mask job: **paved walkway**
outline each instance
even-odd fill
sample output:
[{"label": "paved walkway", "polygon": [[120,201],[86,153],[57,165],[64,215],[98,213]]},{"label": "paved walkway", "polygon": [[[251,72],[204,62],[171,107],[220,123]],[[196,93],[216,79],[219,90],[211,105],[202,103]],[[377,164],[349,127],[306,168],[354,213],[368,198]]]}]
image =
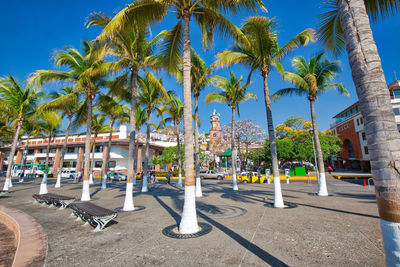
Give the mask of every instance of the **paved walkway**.
[{"label": "paved walkway", "polygon": [[[179,240],[166,237],[162,233],[163,228],[179,222],[183,204],[183,190],[174,186],[168,185],[163,181],[156,185],[150,185],[151,192],[141,194],[139,186],[134,189],[134,203],[138,206],[146,206],[144,210],[136,212],[120,212],[114,223],[101,232],[93,233],[91,227],[83,227],[81,222],[73,221],[69,209],[61,210],[33,204],[32,194],[39,192],[39,180],[20,184],[15,183],[14,192],[9,197],[0,199],[0,205],[19,209],[33,216],[45,229],[48,239],[48,250],[46,266],[237,266],[376,266],[384,266],[384,255],[373,188],[369,189],[365,187],[339,180],[328,178],[328,190],[332,195],[328,197],[318,197],[312,194],[318,189],[316,183],[294,182],[288,185],[282,182],[282,187],[284,200],[296,204],[297,208],[285,209],[270,208],[268,204],[273,201],[273,184],[239,184],[240,191],[232,191],[230,181],[205,180],[203,184],[203,192],[205,196],[197,201],[198,221],[210,224],[213,228],[212,232],[204,236],[193,239]],[[113,183],[107,190],[100,190],[100,185],[97,180],[95,185],[91,187],[93,203],[112,209],[119,209],[123,206],[126,185],[122,182]],[[73,184],[70,180],[60,189],[54,189],[55,180],[51,178],[48,191],[79,198],[81,194],[81,184]]]}]

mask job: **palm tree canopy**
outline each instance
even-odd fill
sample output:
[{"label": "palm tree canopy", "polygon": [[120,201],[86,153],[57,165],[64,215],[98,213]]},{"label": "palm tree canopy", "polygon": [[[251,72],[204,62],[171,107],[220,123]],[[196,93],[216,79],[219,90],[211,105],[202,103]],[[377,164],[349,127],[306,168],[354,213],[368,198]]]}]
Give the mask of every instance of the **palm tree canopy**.
[{"label": "palm tree canopy", "polygon": [[173,124],[179,125],[181,120],[183,117],[183,104],[181,100],[171,92],[168,96],[165,101],[165,104],[160,107],[160,111],[169,115],[169,117],[165,118],[164,121],[166,122],[171,121],[175,123]]},{"label": "palm tree canopy", "polygon": [[126,29],[142,29],[152,23],[161,21],[170,12],[176,14],[178,22],[171,30],[167,32],[161,48],[161,55],[164,57],[158,57],[158,62],[171,69],[175,69],[179,64],[182,52],[183,40],[183,21],[184,17],[194,17],[202,32],[202,43],[205,48],[209,47],[213,40],[214,31],[220,32],[222,36],[238,38],[242,35],[239,29],[232,23],[219,13],[221,12],[236,13],[240,11],[247,10],[255,11],[259,7],[264,10],[266,10],[262,0],[215,0],[211,1],[207,0],[139,0],[129,5],[118,13],[110,22],[108,22],[99,38],[104,40],[117,35]]},{"label": "palm tree canopy", "polygon": [[62,118],[61,118],[60,114],[54,111],[46,111],[48,112],[43,112],[39,115],[40,117],[39,124],[42,131],[45,135],[54,137],[55,134],[59,132],[58,128],[59,128],[62,122]]},{"label": "palm tree canopy", "polygon": [[92,127],[91,127],[93,135],[98,135],[98,134],[103,132],[110,131],[110,125],[106,124],[105,125],[106,117],[106,116],[99,114],[93,114],[92,123]]},{"label": "palm tree canopy", "polygon": [[65,86],[59,91],[50,92],[49,96],[52,100],[49,101],[42,104],[39,109],[41,111],[59,111],[63,113],[61,116],[63,117],[66,115],[72,117],[79,108],[79,94],[70,87]]},{"label": "palm tree canopy", "polygon": [[246,101],[250,99],[257,99],[257,96],[253,93],[246,93],[247,88],[250,84],[249,82],[241,86],[241,83],[243,78],[242,76],[238,79],[232,71],[230,74],[230,79],[222,77],[218,77],[218,81],[216,83],[216,87],[220,88],[223,92],[214,92],[210,93],[206,96],[205,101],[208,105],[211,102],[216,102],[225,103],[233,107],[237,108],[238,115],[240,115],[239,106],[240,103]]},{"label": "palm tree canopy", "polygon": [[298,95],[306,95],[309,100],[315,100],[317,96],[325,92],[328,88],[336,89],[341,94],[350,96],[348,91],[342,83],[333,83],[332,80],[337,76],[341,69],[339,61],[331,61],[322,53],[317,54],[317,55],[310,57],[308,61],[302,57],[295,57],[292,61],[292,65],[296,72],[285,72],[285,79],[295,85],[297,87],[283,89],[279,90],[270,97],[275,101],[282,96],[295,94]]},{"label": "palm tree canopy", "polygon": [[[345,48],[345,44],[343,34],[343,30],[341,25],[335,0],[329,0],[324,2],[323,8],[327,11],[319,15],[319,24],[317,32],[318,39],[321,40],[332,53],[333,55],[338,56],[343,52]],[[368,15],[371,20],[374,21],[385,18],[396,13],[400,10],[400,0],[364,0],[365,7]]]},{"label": "palm tree canopy", "polygon": [[168,94],[168,93],[165,89],[162,84],[162,79],[157,79],[154,75],[149,72],[147,72],[145,77],[139,79],[139,85],[140,89],[138,92],[138,97],[140,104],[146,108],[147,112],[151,112],[157,108],[162,102]]},{"label": "palm tree canopy", "polygon": [[119,120],[121,124],[129,121],[129,108],[126,104],[122,104],[122,99],[108,95],[103,94],[99,96],[98,103],[98,110],[103,114],[109,117],[110,117],[110,119],[114,121]]},{"label": "palm tree canopy", "polygon": [[0,78],[0,100],[2,108],[1,109],[14,123],[18,120],[23,120],[30,117],[34,115],[39,100],[43,95],[35,90],[33,86],[26,86],[24,89],[21,84],[17,81],[10,75]]},{"label": "palm tree canopy", "polygon": [[138,130],[139,133],[141,128],[146,122],[147,118],[147,113],[146,109],[140,107],[142,106],[138,105],[136,107],[136,126]]},{"label": "palm tree canopy", "polygon": [[283,75],[284,71],[280,61],[291,51],[301,45],[304,46],[309,42],[315,40],[315,35],[313,29],[307,29],[303,31],[281,47],[278,43],[278,33],[276,29],[277,25],[275,18],[268,18],[259,16],[255,16],[247,19],[242,27],[242,31],[244,34],[245,43],[241,42],[237,42],[231,49],[222,52],[217,55],[217,60],[215,65],[219,67],[228,66],[235,64],[241,64],[251,69],[248,80],[249,80],[253,71],[259,69],[264,73],[268,74],[271,69],[275,68]]}]

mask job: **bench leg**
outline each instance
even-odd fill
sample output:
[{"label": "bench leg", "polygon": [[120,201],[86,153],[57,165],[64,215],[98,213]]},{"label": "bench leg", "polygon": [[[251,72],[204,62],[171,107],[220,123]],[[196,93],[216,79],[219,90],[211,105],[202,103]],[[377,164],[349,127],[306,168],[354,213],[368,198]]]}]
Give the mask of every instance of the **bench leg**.
[{"label": "bench leg", "polygon": [[113,219],[116,217],[116,214],[112,214],[114,215],[111,215],[99,218],[100,217],[95,217],[94,216],[93,221],[97,223],[97,225],[93,232],[97,232],[103,230],[106,225]]},{"label": "bench leg", "polygon": [[75,200],[60,200],[61,207],[58,209],[62,210],[68,207],[68,205],[69,205]]},{"label": "bench leg", "polygon": [[76,216],[73,211],[70,215],[70,217],[72,217]]}]

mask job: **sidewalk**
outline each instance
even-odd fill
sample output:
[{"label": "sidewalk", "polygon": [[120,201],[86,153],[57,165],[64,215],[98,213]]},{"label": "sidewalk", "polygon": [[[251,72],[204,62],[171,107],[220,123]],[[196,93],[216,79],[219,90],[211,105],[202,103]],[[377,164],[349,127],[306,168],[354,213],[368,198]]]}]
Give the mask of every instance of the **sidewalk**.
[{"label": "sidewalk", "polygon": [[[32,194],[39,192],[39,181],[30,181],[23,185],[15,183],[14,192],[6,198],[0,198],[0,205],[19,209],[34,217],[44,228],[48,237],[48,249],[46,266],[227,266],[235,265],[248,266],[384,266],[384,256],[374,191],[365,187],[330,178],[328,174],[328,190],[332,197],[318,197],[313,194],[317,188],[315,181],[310,184],[303,182],[281,183],[284,200],[297,204],[297,208],[285,209],[270,208],[268,204],[273,200],[273,184],[239,184],[239,191],[233,192],[230,181],[203,180],[203,198],[197,199],[198,221],[210,224],[213,228],[212,232],[199,238],[181,240],[169,238],[162,234],[163,228],[179,222],[183,204],[183,189],[176,187],[177,181],[173,180],[173,185],[167,185],[164,180],[158,184],[150,185],[150,193],[140,193],[140,185],[134,188],[134,205],[147,207],[143,211],[125,213],[120,211],[114,223],[101,232],[93,233],[91,227],[84,227],[70,216],[70,209],[61,210],[33,204]],[[112,209],[122,208],[125,194],[125,183],[120,182],[109,184],[107,190],[100,190],[100,185],[97,180],[91,188],[93,203]],[[65,180],[62,188],[56,190],[54,186],[55,180],[50,178],[49,192],[80,197],[82,186]]]}]

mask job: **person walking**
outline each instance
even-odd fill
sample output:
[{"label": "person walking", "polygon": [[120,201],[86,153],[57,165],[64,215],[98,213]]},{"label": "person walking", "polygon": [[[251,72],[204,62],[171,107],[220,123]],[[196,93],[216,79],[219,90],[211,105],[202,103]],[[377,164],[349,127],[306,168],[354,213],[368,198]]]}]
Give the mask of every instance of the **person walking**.
[{"label": "person walking", "polygon": [[331,174],[332,170],[333,170],[331,166],[329,164],[328,169],[329,174]]},{"label": "person walking", "polygon": [[169,170],[167,176],[167,183],[170,184],[171,176],[171,170]]}]

